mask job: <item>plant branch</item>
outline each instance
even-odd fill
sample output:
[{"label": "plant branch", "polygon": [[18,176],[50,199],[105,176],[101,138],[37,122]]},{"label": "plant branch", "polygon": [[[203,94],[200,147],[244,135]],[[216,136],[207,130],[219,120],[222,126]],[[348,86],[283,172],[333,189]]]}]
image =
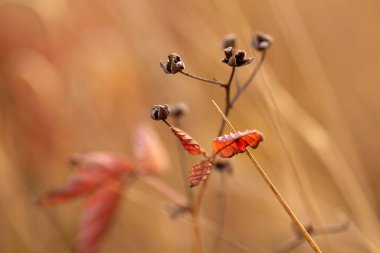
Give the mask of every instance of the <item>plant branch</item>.
[{"label": "plant branch", "polygon": [[[179,156],[180,165],[182,169],[181,170],[182,174],[182,178],[184,185],[184,189],[188,199],[189,203],[191,203],[193,199],[193,193],[190,189],[189,191],[187,176],[187,167],[186,158],[183,151],[182,146],[179,141],[178,143],[177,141],[177,152]],[[175,126],[179,128],[181,128],[181,126],[180,122],[178,118],[175,118]]]},{"label": "plant branch", "polygon": [[195,79],[209,83],[218,85],[222,87],[226,86],[226,84],[220,81],[213,79],[209,79],[197,76],[194,75],[189,73],[183,71],[183,70],[181,71],[180,72],[180,73],[191,78]]},{"label": "plant branch", "polygon": [[[251,153],[247,148],[246,153],[252,163],[262,177],[284,209],[289,216],[305,238],[312,248],[316,253],[320,253],[322,252],[314,241],[313,239],[304,227],[290,207],[277,189],[264,170],[259,164]],[[214,100],[213,101],[213,102],[215,106],[223,117],[225,121],[229,124],[233,131],[236,132],[236,130],[232,125],[228,119],[221,110]]]},{"label": "plant branch", "polygon": [[[247,88],[251,83],[256,76],[264,61],[266,56],[266,50],[262,51],[260,60],[251,74],[241,87],[239,86],[238,85],[238,89],[235,95],[231,101],[230,102],[230,107],[232,108],[242,94]],[[225,115],[228,116],[228,114]]]},{"label": "plant branch", "polygon": [[201,204],[204,194],[207,184],[207,179],[201,186],[196,198],[195,198],[191,207],[191,212],[193,219],[193,237],[194,243],[193,245],[194,253],[200,253],[202,252],[201,243],[201,237],[200,226],[199,215]]},{"label": "plant branch", "polygon": [[[204,194],[204,193],[206,189],[208,179],[200,186],[200,189],[196,197],[193,202],[192,206],[191,211],[194,221],[194,228],[193,232],[194,244],[194,253],[200,253],[201,251],[201,239],[200,235],[199,218],[199,213]],[[221,87],[224,87],[226,92],[226,112],[230,111],[229,110],[230,90],[231,85],[235,72],[235,67],[232,67],[231,73],[229,78],[226,84],[225,84]],[[224,121],[223,121],[220,129],[223,131],[224,125]]]},{"label": "plant branch", "polygon": [[[228,81],[224,87],[226,96],[225,97],[225,112],[224,110],[225,115],[228,115],[230,111],[231,107],[230,103],[231,91],[231,86],[232,82],[235,72],[235,67],[232,67],[232,69],[229,80]],[[221,123],[217,136],[220,136],[223,132],[225,125],[225,121],[222,119]]]}]

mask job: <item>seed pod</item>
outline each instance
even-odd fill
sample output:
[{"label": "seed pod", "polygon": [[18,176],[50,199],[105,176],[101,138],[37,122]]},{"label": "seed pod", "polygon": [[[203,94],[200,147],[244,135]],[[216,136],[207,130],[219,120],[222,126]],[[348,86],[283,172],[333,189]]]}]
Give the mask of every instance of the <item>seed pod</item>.
[{"label": "seed pod", "polygon": [[151,118],[154,120],[163,120],[167,119],[167,118],[170,114],[170,109],[168,105],[166,104],[162,105],[154,105],[151,110]]},{"label": "seed pod", "polygon": [[236,50],[231,47],[229,47],[224,49],[225,57],[225,58],[220,61],[232,67],[238,67],[246,65],[251,63],[254,59],[254,57],[250,58],[245,58],[246,53],[242,50]]},{"label": "seed pod", "polygon": [[222,44],[222,48],[224,49],[230,47],[235,48],[236,41],[236,37],[235,34],[226,34],[224,38]]},{"label": "seed pod", "polygon": [[166,74],[175,74],[185,69],[185,65],[181,58],[178,54],[174,53],[170,53],[168,56],[168,60],[165,62],[160,61],[160,65],[163,70]]},{"label": "seed pod", "polygon": [[273,38],[269,35],[259,32],[254,35],[253,36],[251,42],[252,46],[258,51],[263,51],[270,47],[273,41]]},{"label": "seed pod", "polygon": [[175,118],[179,118],[186,114],[189,110],[188,106],[185,103],[181,102],[176,104],[172,106],[171,107],[171,116]]}]

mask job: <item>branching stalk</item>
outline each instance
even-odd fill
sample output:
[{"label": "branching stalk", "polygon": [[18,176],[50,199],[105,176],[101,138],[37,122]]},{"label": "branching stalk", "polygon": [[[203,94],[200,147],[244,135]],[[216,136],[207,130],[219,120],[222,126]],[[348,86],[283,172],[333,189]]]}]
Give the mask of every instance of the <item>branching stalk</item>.
[{"label": "branching stalk", "polygon": [[[251,83],[256,76],[263,63],[265,59],[266,54],[266,50],[265,50],[263,51],[262,51],[260,60],[251,74],[241,87],[239,86],[237,87],[239,87],[235,95],[231,101],[229,102],[230,104],[231,109],[237,101],[241,95],[247,88]],[[228,116],[228,114],[224,114],[227,116]]]},{"label": "branching stalk", "polygon": [[194,75],[186,72],[182,70],[181,72],[180,70],[180,73],[191,78],[195,79],[209,83],[218,85],[222,87],[224,87],[226,84],[220,81],[213,79],[209,79],[197,76]]}]

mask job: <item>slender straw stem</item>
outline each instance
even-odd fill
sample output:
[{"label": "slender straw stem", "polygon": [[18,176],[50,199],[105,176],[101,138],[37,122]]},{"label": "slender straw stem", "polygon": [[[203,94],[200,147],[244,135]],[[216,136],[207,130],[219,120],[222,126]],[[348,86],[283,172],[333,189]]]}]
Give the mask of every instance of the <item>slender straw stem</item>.
[{"label": "slender straw stem", "polygon": [[[254,166],[258,171],[275,196],[294,223],[298,228],[304,237],[316,253],[322,253],[318,246],[310,235],[299,220],[280,193],[277,189],[264,170],[259,164],[253,156],[249,150],[246,150],[246,153],[249,158]],[[227,123],[229,124],[232,129],[236,132],[235,128],[233,127],[231,123],[213,99],[212,101],[214,105]]]}]

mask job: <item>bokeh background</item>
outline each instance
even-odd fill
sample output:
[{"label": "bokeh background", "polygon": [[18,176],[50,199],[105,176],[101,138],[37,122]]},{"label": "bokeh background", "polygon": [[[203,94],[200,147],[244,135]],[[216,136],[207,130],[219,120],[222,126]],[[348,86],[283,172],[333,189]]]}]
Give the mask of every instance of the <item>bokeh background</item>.
[{"label": "bokeh background", "polygon": [[[208,149],[220,125],[220,116],[211,104],[212,98],[222,105],[224,101],[223,90],[210,84],[197,82],[182,75],[165,75],[158,64],[172,51],[183,56],[188,72],[225,81],[229,74],[228,66],[220,63],[222,56],[221,41],[225,34],[234,33],[238,40],[238,47],[247,51],[248,55],[259,55],[250,47],[250,38],[255,31],[262,31],[272,35],[275,39],[263,67],[254,82],[233,109],[230,119],[238,129],[258,129],[265,134],[266,140],[254,153],[304,223],[324,227],[349,221],[349,228],[339,233],[314,237],[326,252],[380,252],[379,204],[380,124],[379,84],[380,48],[380,2],[375,0],[354,1],[332,0],[205,1],[111,0],[33,0],[1,0],[0,8],[0,252],[72,252],[81,208],[81,199],[49,209],[36,206],[36,200],[48,190],[62,184],[71,172],[66,160],[70,153],[110,150],[123,153],[133,158],[132,144],[134,129],[141,123],[149,124],[160,134],[171,161],[170,168],[161,179],[183,195],[184,191],[176,140],[164,125],[150,120],[150,109],[152,104],[186,102],[191,110],[182,121],[182,127]],[[245,156],[233,157],[233,175],[223,175],[214,171],[210,178],[202,210],[202,235],[204,252],[270,252],[283,242],[295,236],[288,218]],[[125,197],[112,226],[104,241],[102,252],[192,252],[192,223],[188,214],[173,220],[167,212],[174,205],[163,195],[141,182],[136,182],[124,191]],[[238,69],[237,80],[242,80],[254,69],[254,64]],[[307,244],[303,244],[288,252],[312,252]],[[311,215],[302,196],[304,192],[314,207]],[[298,168],[303,184],[298,183],[292,163]],[[197,158],[187,157],[189,168]]]}]

